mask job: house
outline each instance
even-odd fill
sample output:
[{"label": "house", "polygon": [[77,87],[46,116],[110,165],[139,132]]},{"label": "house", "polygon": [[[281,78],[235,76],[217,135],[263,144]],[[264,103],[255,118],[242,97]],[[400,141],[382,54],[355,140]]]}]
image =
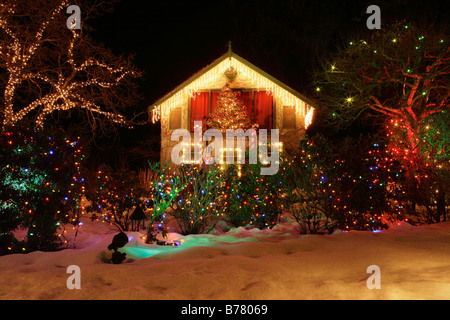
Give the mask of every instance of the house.
[{"label": "house", "polygon": [[298,148],[300,139],[305,135],[306,129],[311,123],[314,111],[313,102],[232,51],[230,42],[228,51],[210,64],[202,69],[149,107],[149,111],[153,122],[161,121],[161,148],[160,157],[161,163],[171,161],[171,150],[180,142],[171,140],[171,135],[175,129],[186,129],[192,132],[194,128],[194,121],[204,121],[217,105],[217,98],[222,88],[227,82],[232,90],[239,90],[241,99],[247,107],[247,111],[252,123],[258,124],[260,129],[275,129],[279,129],[279,138],[284,151]]}]

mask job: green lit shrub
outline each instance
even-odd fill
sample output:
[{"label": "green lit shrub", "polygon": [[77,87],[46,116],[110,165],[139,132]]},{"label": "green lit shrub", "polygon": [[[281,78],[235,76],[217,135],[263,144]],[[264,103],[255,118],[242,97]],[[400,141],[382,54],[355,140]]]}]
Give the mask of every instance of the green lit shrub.
[{"label": "green lit shrub", "polygon": [[216,165],[204,166],[189,165],[183,164],[178,169],[178,175],[184,188],[179,193],[172,207],[174,209],[172,214],[177,221],[182,234],[192,234],[207,233],[213,230],[223,213],[223,207],[218,205],[225,179],[225,173]]}]

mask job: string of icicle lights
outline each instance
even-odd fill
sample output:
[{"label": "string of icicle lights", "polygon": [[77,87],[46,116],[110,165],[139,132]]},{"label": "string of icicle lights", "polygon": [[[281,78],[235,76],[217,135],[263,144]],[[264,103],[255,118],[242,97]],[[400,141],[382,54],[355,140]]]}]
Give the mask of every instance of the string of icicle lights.
[{"label": "string of icicle lights", "polygon": [[181,89],[159,105],[154,106],[152,110],[152,122],[155,123],[161,119],[168,117],[171,109],[182,104],[186,103],[188,97],[194,97],[199,90],[208,88],[208,86],[217,81],[219,77],[223,76],[225,71],[232,67],[238,72],[238,74],[251,81],[252,87],[259,89],[264,89],[274,95],[276,99],[280,99],[285,106],[291,106],[295,108],[296,114],[305,117],[305,128],[311,124],[314,108],[308,105],[291,93],[287,91],[278,85],[247,66],[233,57],[229,57],[210,70],[205,73],[198,78]]}]

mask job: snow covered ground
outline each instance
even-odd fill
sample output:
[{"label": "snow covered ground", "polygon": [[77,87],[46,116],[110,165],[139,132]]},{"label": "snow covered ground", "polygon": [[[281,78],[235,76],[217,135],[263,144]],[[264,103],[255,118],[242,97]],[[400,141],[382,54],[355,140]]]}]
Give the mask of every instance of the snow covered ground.
[{"label": "snow covered ground", "polygon": [[[288,300],[315,299],[450,299],[450,222],[414,227],[406,223],[391,226],[388,230],[379,233],[356,231],[347,232],[337,231],[330,235],[298,235],[296,228],[296,223],[286,220],[272,230],[247,230],[240,228],[217,234],[182,236],[176,233],[170,233],[170,240],[181,240],[180,247],[147,245],[140,239],[141,234],[128,231],[129,243],[121,250],[127,254],[127,260],[119,265],[104,263],[113,253],[106,248],[118,230],[99,222],[84,221],[84,226],[79,230],[75,249],[68,249],[56,252],[35,252],[27,254],[17,254],[0,257],[0,299],[185,299],[232,300],[261,299]],[[81,271],[81,289],[69,290],[66,285],[69,275],[66,268],[71,265],[78,265]],[[367,289],[367,280],[369,276],[366,269],[371,265],[379,266],[381,273],[381,289]],[[69,230],[67,238],[73,237],[73,231]]]}]

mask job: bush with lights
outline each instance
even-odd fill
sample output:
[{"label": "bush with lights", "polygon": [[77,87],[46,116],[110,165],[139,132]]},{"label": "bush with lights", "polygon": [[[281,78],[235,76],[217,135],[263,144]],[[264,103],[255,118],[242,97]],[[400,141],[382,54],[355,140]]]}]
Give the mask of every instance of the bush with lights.
[{"label": "bush with lights", "polygon": [[336,228],[347,230],[379,230],[385,228],[390,220],[401,219],[404,206],[402,199],[403,193],[400,182],[403,173],[397,162],[393,161],[385,144],[375,142],[368,137],[362,137],[358,139],[347,138],[343,141],[333,143],[322,136],[318,135],[313,138],[308,138],[302,141],[299,153],[290,162],[287,184],[289,188],[285,201],[301,228],[302,233],[330,232]]},{"label": "bush with lights", "polygon": [[261,229],[273,228],[276,224],[282,212],[283,204],[281,200],[285,193],[284,174],[282,169],[284,166],[284,156],[280,154],[280,160],[279,171],[273,175],[261,175],[261,169],[264,165],[259,161],[255,164],[246,164],[242,165],[238,164],[228,165],[226,187],[224,190],[223,196],[226,214],[225,216],[227,220],[232,226],[237,227],[251,225]]},{"label": "bush with lights", "polygon": [[181,185],[181,179],[174,170],[169,168],[167,164],[163,165],[149,162],[149,167],[140,175],[136,172],[125,167],[118,169],[114,169],[110,166],[102,165],[97,172],[93,184],[86,193],[86,197],[91,203],[85,210],[92,213],[92,219],[100,219],[116,226],[122,231],[128,231],[132,220],[132,214],[139,206],[143,211],[147,220],[146,233],[143,237],[146,243],[151,243],[164,244],[161,238],[166,238],[168,231],[165,223],[166,217],[166,210],[170,207],[177,197],[179,192],[185,187]]},{"label": "bush with lights", "polygon": [[152,207],[149,213],[149,222],[147,226],[146,243],[168,244],[168,243],[157,238],[160,234],[163,238],[167,238],[168,229],[165,223],[166,217],[166,210],[173,205],[179,194],[185,187],[182,181],[182,178],[175,169],[169,167],[169,164],[151,163],[149,161],[149,167],[148,174],[145,180],[148,192],[149,199],[146,201],[146,205]]},{"label": "bush with lights", "polygon": [[50,129],[35,131],[22,127],[15,127],[14,131],[3,131],[0,136],[0,236],[4,239],[11,239],[13,231],[20,227],[28,230],[26,238],[23,243],[15,242],[16,246],[8,246],[8,252],[25,252],[37,250],[52,250],[64,243],[64,234],[57,232],[61,223],[78,223],[79,204],[84,191],[81,165],[85,157],[84,152],[84,147],[79,140],[70,138],[58,130]]},{"label": "bush with lights", "polygon": [[324,232],[332,230],[337,226],[333,218],[338,216],[338,212],[335,199],[336,194],[336,190],[333,191],[331,181],[335,180],[333,169],[334,157],[332,147],[322,136],[318,136],[314,139],[306,139],[301,141],[299,153],[291,158],[284,170],[287,191],[283,201],[285,205],[290,211],[300,227],[301,234]]},{"label": "bush with lights", "polygon": [[127,168],[114,169],[110,166],[102,165],[96,173],[96,178],[94,184],[86,194],[86,198],[90,201],[90,205],[85,210],[92,213],[95,218],[98,212],[104,221],[114,224],[119,227],[122,231],[127,231],[131,223],[130,215],[137,205],[139,205],[142,197],[146,196],[146,190],[140,184],[139,178],[137,173]]},{"label": "bush with lights", "polygon": [[172,207],[174,209],[173,215],[177,221],[181,231],[184,234],[192,234],[207,233],[213,230],[217,223],[224,213],[224,207],[220,205],[222,200],[221,197],[226,175],[217,165],[203,166],[182,164],[178,169],[178,175],[184,188],[178,195]]}]

